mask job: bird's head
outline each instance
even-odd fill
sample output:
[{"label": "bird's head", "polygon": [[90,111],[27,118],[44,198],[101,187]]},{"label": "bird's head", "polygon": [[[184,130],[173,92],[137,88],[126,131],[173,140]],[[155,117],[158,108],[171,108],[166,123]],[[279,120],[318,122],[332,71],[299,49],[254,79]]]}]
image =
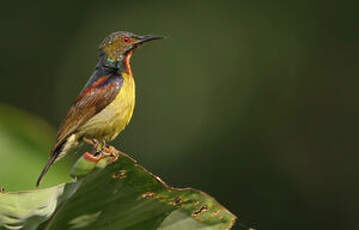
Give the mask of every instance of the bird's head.
[{"label": "bird's head", "polygon": [[133,33],[124,31],[120,31],[112,33],[105,38],[99,47],[101,54],[105,55],[105,65],[109,67],[113,67],[118,69],[125,68],[125,71],[130,71],[129,66],[130,59],[135,49],[145,42],[159,39],[164,38],[163,36],[153,35],[137,35]]}]

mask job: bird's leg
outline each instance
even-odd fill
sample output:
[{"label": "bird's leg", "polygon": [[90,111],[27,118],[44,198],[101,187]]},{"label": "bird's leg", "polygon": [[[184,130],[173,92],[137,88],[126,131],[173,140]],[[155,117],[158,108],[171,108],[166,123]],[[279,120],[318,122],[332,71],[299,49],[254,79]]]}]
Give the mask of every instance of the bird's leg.
[{"label": "bird's leg", "polygon": [[91,139],[86,137],[83,137],[82,140],[88,144],[93,146],[93,147],[97,149],[98,143],[99,142],[95,139]]}]

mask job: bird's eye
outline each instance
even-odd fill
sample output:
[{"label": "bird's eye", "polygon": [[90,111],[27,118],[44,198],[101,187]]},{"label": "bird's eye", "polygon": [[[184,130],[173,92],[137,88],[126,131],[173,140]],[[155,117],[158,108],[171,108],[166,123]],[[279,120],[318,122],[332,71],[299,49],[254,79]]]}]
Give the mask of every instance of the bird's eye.
[{"label": "bird's eye", "polygon": [[122,42],[125,43],[129,43],[130,42],[130,38],[126,36],[122,37]]}]

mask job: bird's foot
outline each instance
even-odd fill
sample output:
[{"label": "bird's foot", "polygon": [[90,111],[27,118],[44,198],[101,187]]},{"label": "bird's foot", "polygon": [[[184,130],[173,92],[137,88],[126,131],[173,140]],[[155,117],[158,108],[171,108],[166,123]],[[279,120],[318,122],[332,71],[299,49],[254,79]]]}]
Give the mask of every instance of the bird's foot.
[{"label": "bird's foot", "polygon": [[95,154],[91,154],[90,160],[93,161],[97,162],[107,157],[111,157],[112,158],[111,161],[112,163],[116,161],[117,160],[119,156],[116,154],[109,152],[101,151],[103,152],[96,152]]},{"label": "bird's foot", "polygon": [[99,143],[94,149],[94,150],[91,155],[93,156],[91,157],[97,161],[98,161],[106,157],[110,157],[112,158],[112,162],[114,162],[118,159],[119,155],[116,151],[114,151],[113,147],[110,146],[106,144],[105,140],[101,145]]},{"label": "bird's foot", "polygon": [[112,162],[114,162],[119,158],[119,154],[115,151],[114,151],[113,147],[106,144],[105,145],[105,146],[103,150],[102,151],[102,155],[103,153],[104,157],[110,157],[112,158]]},{"label": "bird's foot", "polygon": [[93,146],[94,147],[94,151],[92,155],[94,159],[95,159],[98,161],[106,157],[110,157],[112,158],[112,162],[114,162],[118,159],[119,155],[119,153],[111,146],[107,144],[105,140],[104,140],[101,142],[94,138],[92,139],[85,137],[83,137],[83,141]]}]

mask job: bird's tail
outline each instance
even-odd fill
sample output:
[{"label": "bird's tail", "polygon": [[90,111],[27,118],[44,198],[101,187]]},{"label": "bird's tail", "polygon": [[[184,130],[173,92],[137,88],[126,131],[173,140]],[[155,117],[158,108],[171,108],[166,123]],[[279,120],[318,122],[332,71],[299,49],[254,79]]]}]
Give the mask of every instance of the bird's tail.
[{"label": "bird's tail", "polygon": [[43,177],[47,172],[52,164],[54,163],[61,153],[63,149],[63,147],[66,142],[65,140],[64,142],[59,145],[53,150],[49,160],[48,161],[48,162],[42,171],[38,179],[37,178],[36,187],[38,187],[39,186]]}]

